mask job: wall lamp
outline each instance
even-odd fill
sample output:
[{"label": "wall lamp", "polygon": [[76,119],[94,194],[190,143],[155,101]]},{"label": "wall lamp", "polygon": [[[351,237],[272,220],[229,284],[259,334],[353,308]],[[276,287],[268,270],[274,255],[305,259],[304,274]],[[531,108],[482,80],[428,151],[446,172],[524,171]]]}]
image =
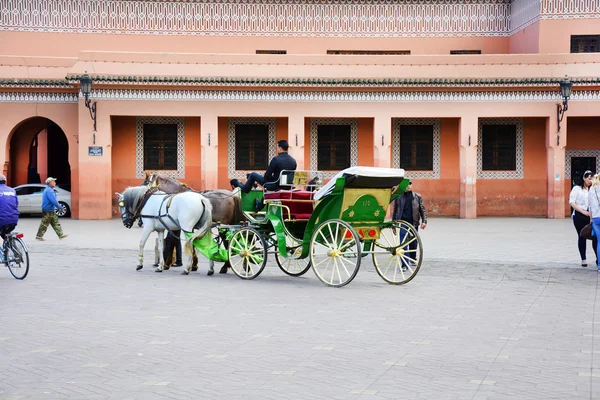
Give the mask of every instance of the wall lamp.
[{"label": "wall lamp", "polygon": [[[568,109],[568,100],[572,93],[572,82],[566,78],[560,82],[560,89],[561,95],[563,99],[563,104],[557,104],[558,130],[560,133],[560,122],[563,120],[564,114]],[[558,141],[557,144],[558,146]]]},{"label": "wall lamp", "polygon": [[96,132],[96,102],[91,102],[89,98],[91,93],[92,85],[92,79],[86,74],[80,77],[80,83],[81,91],[84,96],[85,100],[85,106],[89,109],[90,115],[94,123],[94,132]]}]

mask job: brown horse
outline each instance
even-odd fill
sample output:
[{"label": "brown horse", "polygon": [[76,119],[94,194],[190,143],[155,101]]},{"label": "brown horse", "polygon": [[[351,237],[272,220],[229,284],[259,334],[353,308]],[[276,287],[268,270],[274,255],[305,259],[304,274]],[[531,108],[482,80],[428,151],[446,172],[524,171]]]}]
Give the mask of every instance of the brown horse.
[{"label": "brown horse", "polygon": [[[246,220],[241,210],[241,205],[239,196],[234,192],[226,190],[217,189],[198,192],[208,199],[213,207],[212,216],[213,222],[228,225],[234,225]],[[160,190],[170,194],[174,194],[194,190],[185,184],[173,179],[161,176],[155,173],[150,173],[146,172],[146,179],[142,185],[157,186]],[[209,262],[209,268],[208,275],[214,274],[214,263],[211,259]],[[219,272],[226,273],[230,265],[227,261]],[[227,245],[225,237],[220,238]]]}]

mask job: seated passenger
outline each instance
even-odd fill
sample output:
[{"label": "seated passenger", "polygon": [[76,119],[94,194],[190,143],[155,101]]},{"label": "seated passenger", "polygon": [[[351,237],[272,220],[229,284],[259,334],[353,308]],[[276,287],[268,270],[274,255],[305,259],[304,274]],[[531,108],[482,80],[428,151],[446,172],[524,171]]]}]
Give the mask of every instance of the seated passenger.
[{"label": "seated passenger", "polygon": [[280,183],[278,182],[281,171],[286,170],[295,171],[297,166],[296,160],[288,154],[289,145],[286,140],[280,140],[277,144],[278,155],[272,159],[264,175],[264,176],[256,172],[250,173],[245,184],[243,184],[237,179],[232,179],[230,183],[233,189],[238,186],[244,193],[249,193],[256,182],[269,191],[277,191],[280,187]]}]

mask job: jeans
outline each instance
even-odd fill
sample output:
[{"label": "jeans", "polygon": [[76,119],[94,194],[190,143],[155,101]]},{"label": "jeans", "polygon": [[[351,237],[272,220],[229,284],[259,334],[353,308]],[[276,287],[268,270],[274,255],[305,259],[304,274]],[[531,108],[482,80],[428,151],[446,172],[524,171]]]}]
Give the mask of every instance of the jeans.
[{"label": "jeans", "polygon": [[[578,239],[578,248],[580,253],[581,261],[586,260],[586,245],[587,239],[580,237],[579,235],[581,231],[586,225],[590,223],[590,218],[576,211],[575,212],[573,218],[573,222],[577,233]],[[594,236],[592,243],[593,249],[596,254],[596,259],[598,259],[597,246],[598,248],[598,237]]]},{"label": "jeans", "polygon": [[[417,240],[415,240],[408,244],[408,250],[414,250],[410,252],[405,256],[407,257],[413,260],[414,260],[414,264],[410,266],[412,266],[416,265],[417,253],[417,251],[416,253],[418,243]],[[401,244],[404,240],[408,232],[409,231],[404,228],[400,228],[400,242]],[[406,260],[402,257],[402,265],[403,267],[407,266],[406,264]],[[414,226],[415,229],[418,233],[418,226]]]},{"label": "jeans", "polygon": [[272,191],[277,190],[277,183],[269,183],[265,184],[264,180],[264,176],[256,172],[251,172],[248,176],[246,183],[241,187],[242,192],[249,193],[253,187],[254,183],[258,183],[266,189]]},{"label": "jeans", "polygon": [[[592,226],[593,230],[596,240],[597,244],[596,245],[596,252],[600,252],[600,247],[598,244],[598,240],[597,240],[600,236],[600,217],[596,217],[592,219]],[[597,266],[600,268],[600,265]]]}]

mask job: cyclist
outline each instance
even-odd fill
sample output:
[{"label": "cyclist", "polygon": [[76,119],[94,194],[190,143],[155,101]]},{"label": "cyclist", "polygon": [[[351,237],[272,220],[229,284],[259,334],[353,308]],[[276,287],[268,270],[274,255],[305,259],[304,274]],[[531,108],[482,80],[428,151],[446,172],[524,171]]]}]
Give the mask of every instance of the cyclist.
[{"label": "cyclist", "polygon": [[0,173],[0,237],[5,240],[5,235],[13,231],[18,223],[18,219],[20,214],[18,210],[18,199],[14,189],[6,185],[6,176]]}]

